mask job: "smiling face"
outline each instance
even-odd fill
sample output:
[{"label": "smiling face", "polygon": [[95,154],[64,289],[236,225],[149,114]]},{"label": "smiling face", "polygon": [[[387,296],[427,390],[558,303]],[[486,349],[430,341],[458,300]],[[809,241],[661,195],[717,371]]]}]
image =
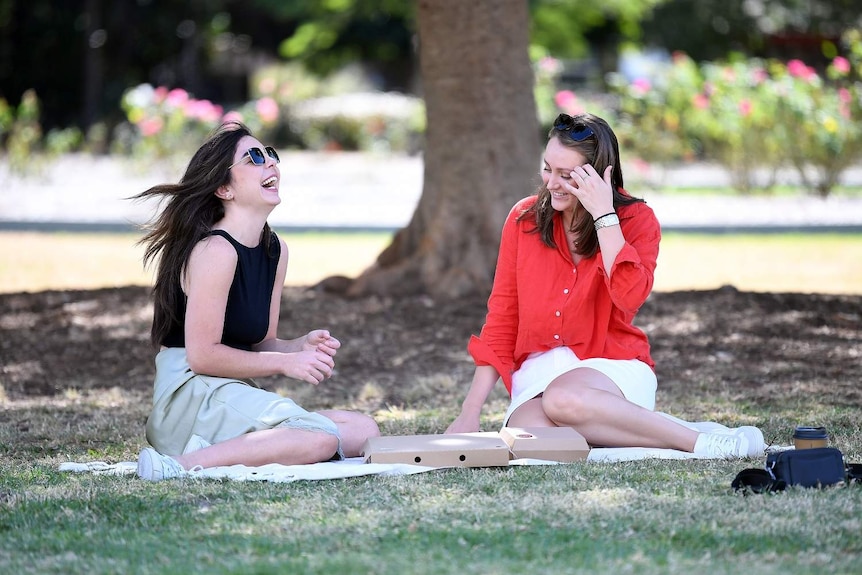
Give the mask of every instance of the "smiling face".
[{"label": "smiling face", "polygon": [[587,163],[586,158],[575,150],[562,144],[557,137],[552,137],[548,142],[545,150],[541,175],[543,183],[550,193],[551,204],[554,210],[567,212],[569,221],[580,203],[576,197],[565,188],[564,183],[574,185],[569,173],[576,167]]},{"label": "smiling face", "polygon": [[233,159],[234,165],[230,168],[231,176],[230,188],[232,192],[234,201],[241,204],[258,204],[262,201],[271,208],[279,204],[281,200],[279,195],[280,172],[275,159],[264,152],[265,163],[261,165],[254,165],[248,153],[249,148],[258,148],[263,151],[265,147],[262,143],[252,136],[245,136],[238,142]]}]

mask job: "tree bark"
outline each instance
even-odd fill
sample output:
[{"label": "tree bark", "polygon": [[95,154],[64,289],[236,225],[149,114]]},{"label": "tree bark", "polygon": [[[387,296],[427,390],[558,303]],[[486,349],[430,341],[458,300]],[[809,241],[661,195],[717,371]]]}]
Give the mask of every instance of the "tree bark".
[{"label": "tree bark", "polygon": [[427,118],[423,192],[409,225],[398,232],[373,265],[345,287],[348,296],[427,294],[444,299],[491,291],[501,228],[509,209],[519,199],[536,191],[539,181],[541,138],[533,93],[533,74],[528,54],[529,22],[527,0],[419,0],[417,6],[420,66]]}]

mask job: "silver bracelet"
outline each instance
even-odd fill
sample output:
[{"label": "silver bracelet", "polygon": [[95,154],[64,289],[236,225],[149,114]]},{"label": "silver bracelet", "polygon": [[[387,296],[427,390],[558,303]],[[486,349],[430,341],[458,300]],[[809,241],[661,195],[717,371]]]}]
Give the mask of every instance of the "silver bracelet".
[{"label": "silver bracelet", "polygon": [[597,231],[602,228],[618,225],[620,224],[619,216],[615,213],[610,213],[604,215],[597,219],[594,223],[595,228]]}]

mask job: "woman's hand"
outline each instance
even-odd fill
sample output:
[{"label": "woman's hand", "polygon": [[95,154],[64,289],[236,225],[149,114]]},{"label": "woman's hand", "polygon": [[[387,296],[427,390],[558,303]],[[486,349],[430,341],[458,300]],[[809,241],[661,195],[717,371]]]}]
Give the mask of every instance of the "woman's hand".
[{"label": "woman's hand", "polygon": [[566,184],[569,190],[579,201],[582,206],[592,215],[594,219],[606,214],[614,212],[612,178],[611,180],[613,166],[608,166],[605,170],[603,177],[598,174],[592,165],[584,164],[573,169],[570,173],[571,179]]},{"label": "woman's hand", "polygon": [[467,433],[480,431],[479,415],[465,414],[463,411],[448,427],[445,432],[446,434],[457,433]]},{"label": "woman's hand", "polygon": [[335,363],[332,355],[320,350],[315,349],[283,354],[284,360],[282,372],[285,376],[317,385],[327,378],[331,377]]},{"label": "woman's hand", "polygon": [[331,357],[334,357],[341,345],[340,341],[330,335],[329,330],[311,330],[305,337],[302,347],[302,351],[320,351],[327,354]]}]

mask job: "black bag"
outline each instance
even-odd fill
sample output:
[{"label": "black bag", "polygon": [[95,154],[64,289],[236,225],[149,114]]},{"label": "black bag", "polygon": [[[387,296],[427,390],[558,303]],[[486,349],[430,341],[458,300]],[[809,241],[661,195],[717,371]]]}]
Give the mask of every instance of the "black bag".
[{"label": "black bag", "polygon": [[768,454],[765,469],[746,469],[738,473],[732,484],[732,488],[736,491],[744,490],[759,493],[784,490],[787,486],[816,487],[825,487],[841,483],[859,481],[858,464],[845,464],[842,452],[836,448],[818,448],[782,451]]},{"label": "black bag", "polygon": [[822,487],[844,482],[846,478],[846,468],[842,453],[837,448],[824,447],[817,448],[783,451],[767,454],[766,469],[770,474],[773,480],[782,482],[787,486],[798,485],[804,487]]}]

